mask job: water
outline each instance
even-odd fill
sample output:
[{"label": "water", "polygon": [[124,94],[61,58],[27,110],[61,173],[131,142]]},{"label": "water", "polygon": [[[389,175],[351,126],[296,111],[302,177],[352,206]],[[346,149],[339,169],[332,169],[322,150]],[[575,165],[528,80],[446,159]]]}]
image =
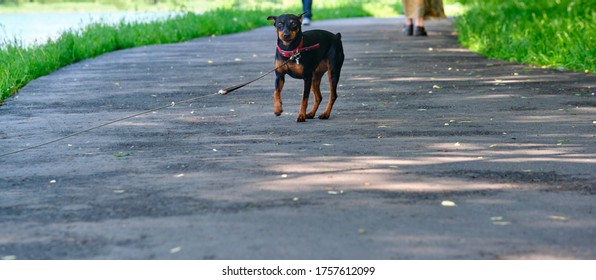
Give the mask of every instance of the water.
[{"label": "water", "polygon": [[59,37],[62,32],[73,29],[78,30],[82,28],[86,25],[93,22],[101,22],[115,24],[123,20],[127,22],[139,21],[143,22],[157,20],[161,20],[176,14],[172,12],[65,12],[63,13],[42,13],[20,14],[0,14],[0,42],[18,40],[26,46],[45,43],[49,39],[55,39]]}]

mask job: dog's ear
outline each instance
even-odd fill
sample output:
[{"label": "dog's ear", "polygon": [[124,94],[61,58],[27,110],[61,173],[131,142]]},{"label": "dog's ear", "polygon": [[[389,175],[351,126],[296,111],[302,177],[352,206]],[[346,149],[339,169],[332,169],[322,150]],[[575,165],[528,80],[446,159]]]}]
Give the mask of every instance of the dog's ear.
[{"label": "dog's ear", "polygon": [[305,13],[302,13],[296,16],[299,17],[300,23],[302,23],[303,19]]},{"label": "dog's ear", "polygon": [[270,16],[266,19],[272,21],[273,21],[273,25],[275,25],[275,24],[277,17],[275,16]]}]

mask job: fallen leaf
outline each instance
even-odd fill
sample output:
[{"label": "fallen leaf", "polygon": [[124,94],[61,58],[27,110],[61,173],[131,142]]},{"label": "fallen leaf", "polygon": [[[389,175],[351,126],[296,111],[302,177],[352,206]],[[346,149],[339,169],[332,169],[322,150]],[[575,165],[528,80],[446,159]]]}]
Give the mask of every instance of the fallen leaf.
[{"label": "fallen leaf", "polygon": [[441,205],[445,207],[452,207],[457,206],[456,203],[452,202],[454,201],[445,200],[441,202]]},{"label": "fallen leaf", "polygon": [[283,174],[279,177],[283,178],[287,178],[289,176],[287,174]]},{"label": "fallen leaf", "polygon": [[298,197],[294,197],[293,200],[294,201],[296,202],[300,200],[299,199]]},{"label": "fallen leaf", "polygon": [[441,87],[437,85],[433,85],[433,89],[440,89]]},{"label": "fallen leaf", "polygon": [[126,190],[117,189],[119,190],[115,190],[112,192],[116,193],[121,194],[119,193],[124,193],[125,191]]},{"label": "fallen leaf", "polygon": [[512,222],[504,221],[493,221],[493,224],[495,225],[504,226],[512,224],[510,223]]},{"label": "fallen leaf", "polygon": [[174,176],[176,178],[180,178],[185,176],[185,174],[183,173],[181,173]]},{"label": "fallen leaf", "polygon": [[364,235],[366,232],[367,231],[363,228],[359,228],[358,231],[358,232],[360,235]]},{"label": "fallen leaf", "polygon": [[562,221],[566,221],[568,220],[567,217],[561,216],[548,216],[549,219],[553,220]]},{"label": "fallen leaf", "polygon": [[503,220],[503,217],[501,216],[495,216],[490,218],[492,222],[493,221],[499,221]]},{"label": "fallen leaf", "polygon": [[328,194],[332,195],[336,195],[340,193],[337,191],[328,191]]},{"label": "fallen leaf", "polygon": [[175,247],[171,249],[170,248],[170,253],[173,254],[180,252],[182,249],[181,247]]},{"label": "fallen leaf", "polygon": [[49,183],[51,184],[55,184],[57,182],[54,178],[52,181],[51,179]]}]

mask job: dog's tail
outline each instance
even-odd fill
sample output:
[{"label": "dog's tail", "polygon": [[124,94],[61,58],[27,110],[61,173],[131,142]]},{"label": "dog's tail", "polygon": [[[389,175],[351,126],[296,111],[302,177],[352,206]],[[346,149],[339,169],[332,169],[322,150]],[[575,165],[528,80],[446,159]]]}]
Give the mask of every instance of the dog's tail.
[{"label": "dog's tail", "polygon": [[338,33],[334,35],[339,39],[340,41],[342,37],[341,33]]}]

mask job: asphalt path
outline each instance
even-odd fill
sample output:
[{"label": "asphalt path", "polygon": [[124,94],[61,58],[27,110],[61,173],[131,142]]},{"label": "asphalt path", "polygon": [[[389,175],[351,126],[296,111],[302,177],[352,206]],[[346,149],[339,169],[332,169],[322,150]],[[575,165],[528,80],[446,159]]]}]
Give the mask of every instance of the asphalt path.
[{"label": "asphalt path", "polygon": [[[0,157],[0,258],[7,259],[588,259],[596,259],[596,110],[594,74],[547,69],[486,58],[460,47],[450,19],[428,23],[429,37],[405,37],[401,32],[402,18],[377,19],[365,18],[314,22],[309,28],[341,32],[346,57],[334,109],[329,120],[312,119],[304,123],[296,123],[302,83],[288,77],[283,93],[284,113],[277,118],[273,113],[273,75],[224,97],[214,92],[259,76],[274,67],[275,33],[271,26],[239,34],[198,39],[179,44],[157,45],[119,51],[77,63],[35,80],[0,107],[0,154],[26,148],[148,110],[145,114],[101,127],[42,147]],[[322,104],[326,104],[328,82],[324,79]]]}]

